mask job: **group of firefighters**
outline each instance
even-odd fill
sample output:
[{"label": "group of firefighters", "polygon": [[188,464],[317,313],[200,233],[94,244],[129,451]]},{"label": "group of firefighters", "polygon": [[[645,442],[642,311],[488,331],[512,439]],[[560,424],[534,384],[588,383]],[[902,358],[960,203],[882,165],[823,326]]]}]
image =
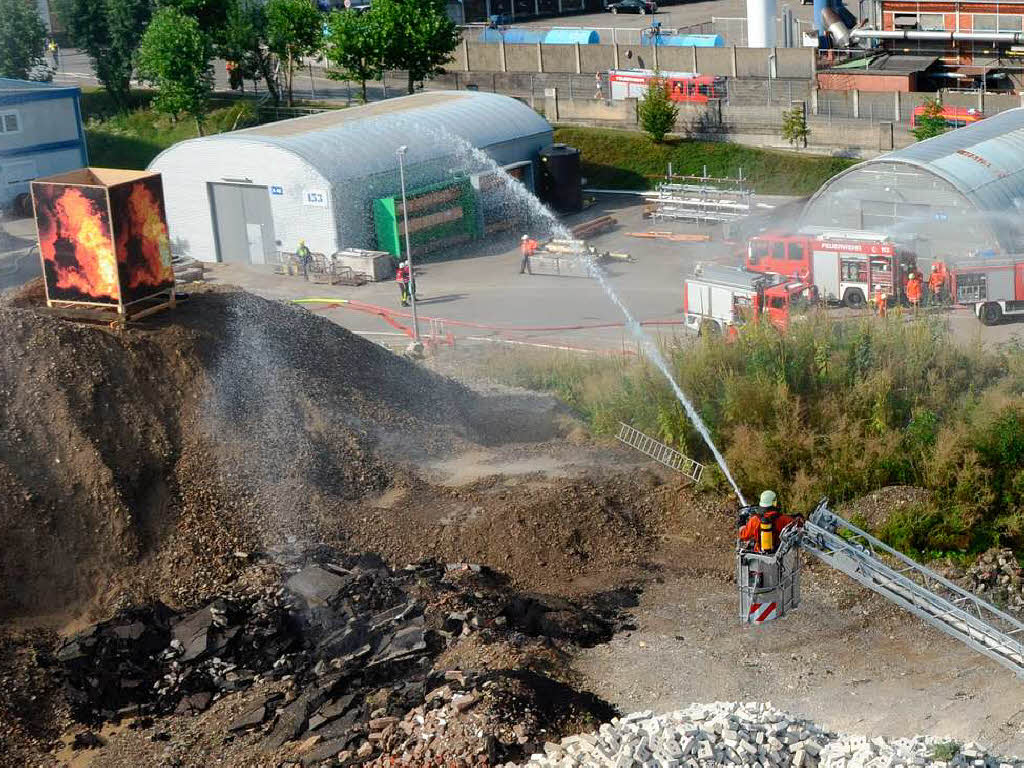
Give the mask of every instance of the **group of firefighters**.
[{"label": "group of firefighters", "polygon": [[[915,270],[910,272],[904,288],[907,301],[913,310],[926,305],[939,305],[947,303],[948,299],[946,287],[948,283],[948,273],[942,262],[932,263],[931,271],[927,281],[923,280],[921,273]],[[882,317],[886,316],[890,295],[879,285],[870,299],[878,316]]]}]

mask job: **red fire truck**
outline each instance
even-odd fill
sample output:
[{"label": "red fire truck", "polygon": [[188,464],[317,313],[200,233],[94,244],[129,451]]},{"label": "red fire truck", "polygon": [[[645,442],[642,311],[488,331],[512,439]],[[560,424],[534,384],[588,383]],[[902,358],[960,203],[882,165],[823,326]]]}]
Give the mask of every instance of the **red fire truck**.
[{"label": "red fire truck", "polygon": [[745,267],[752,272],[772,273],[801,280],[814,287],[818,297],[826,301],[840,302],[852,307],[863,306],[876,289],[880,288],[890,297],[901,299],[907,275],[916,268],[916,260],[912,253],[886,235],[856,231],[817,233],[764,233],[749,239],[745,260]]},{"label": "red fire truck", "polygon": [[683,307],[686,326],[699,332],[720,332],[763,317],[782,330],[787,327],[792,309],[805,297],[809,285],[797,280],[787,280],[779,276],[767,274],[755,274],[738,267],[697,263],[693,275],[684,281]]},{"label": "red fire truck", "polygon": [[[725,98],[727,93],[725,76],[706,76],[695,73],[679,72],[659,72],[660,80],[666,85],[671,100],[681,102],[705,103],[710,99]],[[609,70],[609,78],[612,99],[643,98],[650,82],[657,75],[653,70],[639,69]]]},{"label": "red fire truck", "polygon": [[970,306],[984,325],[995,325],[1005,316],[1024,316],[1024,259],[1008,259],[1010,260],[981,259],[957,263],[949,267],[950,293],[957,304]]}]

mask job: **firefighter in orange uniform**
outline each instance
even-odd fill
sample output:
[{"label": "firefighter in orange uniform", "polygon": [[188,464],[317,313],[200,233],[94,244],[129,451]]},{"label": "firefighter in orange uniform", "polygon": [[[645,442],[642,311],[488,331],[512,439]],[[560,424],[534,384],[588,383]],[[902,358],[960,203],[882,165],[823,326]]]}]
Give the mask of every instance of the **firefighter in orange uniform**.
[{"label": "firefighter in orange uniform", "polygon": [[875,292],[872,299],[875,305],[877,316],[882,318],[886,317],[887,303],[888,298],[887,295],[881,287],[876,287]]},{"label": "firefighter in orange uniform", "polygon": [[930,291],[929,299],[932,304],[937,305],[943,303],[943,293],[946,280],[945,271],[941,263],[936,262],[932,264],[931,273],[929,277],[928,283]]},{"label": "firefighter in orange uniform", "polygon": [[916,271],[910,273],[906,287],[906,296],[912,308],[917,309],[921,301],[923,290],[923,286],[919,275]]},{"label": "firefighter in orange uniform", "polygon": [[760,495],[758,512],[750,515],[741,526],[737,536],[740,542],[749,543],[755,552],[766,554],[773,554],[778,546],[781,532],[789,525],[794,522],[800,524],[801,518],[782,514],[778,508],[776,493],[770,490],[766,490]]},{"label": "firefighter in orange uniform", "polygon": [[532,275],[531,259],[538,247],[537,241],[524,234],[521,239],[521,258],[520,274],[527,272]]}]

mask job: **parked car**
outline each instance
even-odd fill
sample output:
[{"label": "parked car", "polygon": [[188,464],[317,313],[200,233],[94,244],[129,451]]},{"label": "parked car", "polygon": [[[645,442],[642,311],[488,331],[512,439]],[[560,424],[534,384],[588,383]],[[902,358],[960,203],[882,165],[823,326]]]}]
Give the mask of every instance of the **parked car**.
[{"label": "parked car", "polygon": [[612,14],[623,13],[637,13],[641,15],[648,13],[653,14],[657,12],[657,4],[652,0],[618,0],[618,2],[608,3],[607,8]]}]

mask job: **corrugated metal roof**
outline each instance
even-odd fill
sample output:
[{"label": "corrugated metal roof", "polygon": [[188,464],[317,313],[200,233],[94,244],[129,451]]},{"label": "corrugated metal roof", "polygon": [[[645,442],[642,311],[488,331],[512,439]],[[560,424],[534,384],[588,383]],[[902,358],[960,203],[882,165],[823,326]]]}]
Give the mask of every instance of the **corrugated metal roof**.
[{"label": "corrugated metal roof", "polygon": [[550,125],[532,109],[516,99],[496,94],[467,91],[430,91],[350,108],[325,112],[189,141],[219,143],[226,145],[243,142],[271,145],[299,156],[332,181],[361,177],[395,169],[398,146],[408,145],[407,161],[412,164],[449,156],[460,151],[452,137],[462,138],[473,148],[481,149],[552,131]]},{"label": "corrugated metal roof", "polygon": [[[996,114],[980,121],[858,164],[829,180],[809,201],[808,208],[834,184],[847,175],[863,168],[882,163],[900,163],[916,167],[932,173],[950,183],[983,213],[1024,212],[1024,108],[1016,108]],[[992,216],[990,225],[1002,244],[1010,251],[1020,247],[1018,229],[1003,216]]]},{"label": "corrugated metal roof", "polygon": [[0,78],[0,93],[20,93],[43,92],[50,93],[56,91],[62,91],[77,92],[79,89],[73,86],[63,86],[54,84],[49,82],[29,81],[7,78]]}]

